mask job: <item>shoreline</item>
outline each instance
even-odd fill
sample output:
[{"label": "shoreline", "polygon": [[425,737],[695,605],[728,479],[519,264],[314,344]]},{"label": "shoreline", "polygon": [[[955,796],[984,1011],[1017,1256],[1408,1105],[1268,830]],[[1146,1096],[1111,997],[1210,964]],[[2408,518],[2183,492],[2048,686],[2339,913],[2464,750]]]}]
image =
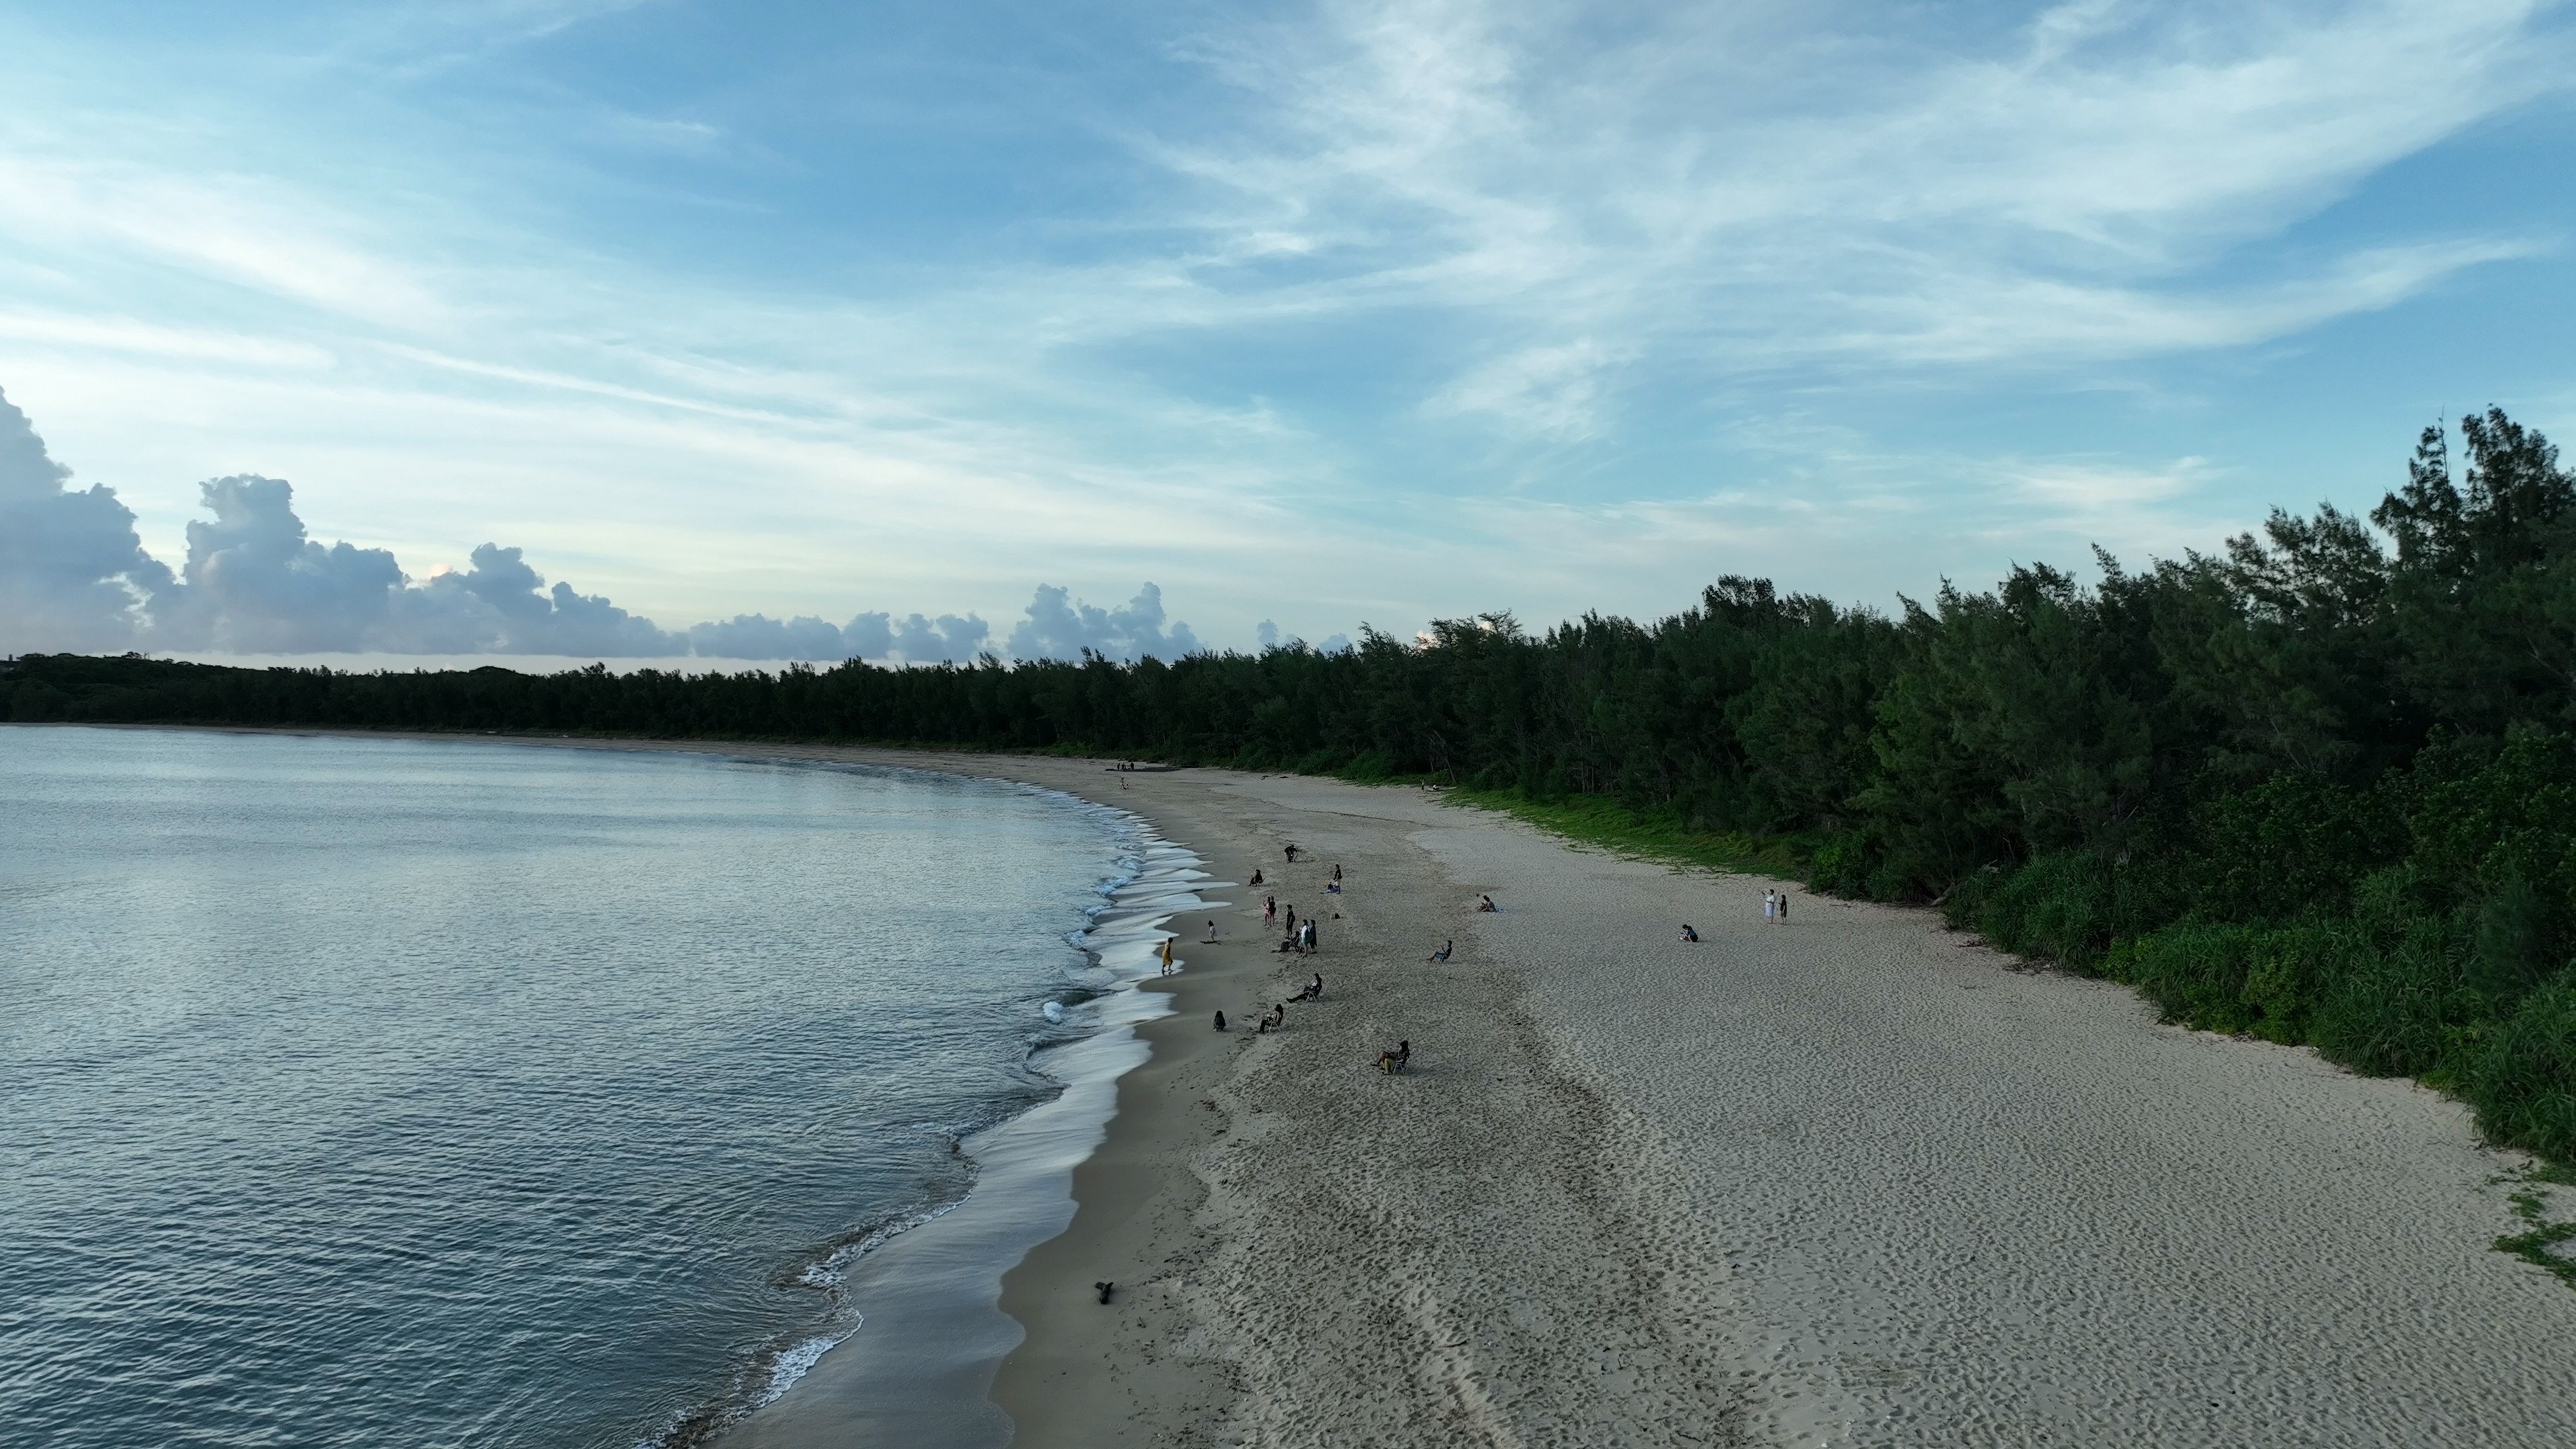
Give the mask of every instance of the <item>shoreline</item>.
[{"label": "shoreline", "polygon": [[[2491,1244],[2523,1226],[2508,1202],[2522,1158],[2481,1147],[2461,1106],[2411,1082],[2352,1077],[2308,1052],[2166,1027],[2127,989],[2027,968],[1912,911],[1804,896],[1794,926],[1772,928],[1747,909],[1767,882],[1622,859],[1402,790],[1198,769],[1138,777],[1111,791],[1098,761],[870,749],[426,734],[417,737],[854,761],[1026,782],[1139,815],[1237,881],[1252,862],[1295,887],[1238,892],[1221,945],[1164,982],[1174,1013],[1137,1029],[1148,1058],[1116,1079],[1116,1116],[1071,1174],[1072,1221],[1003,1276],[1000,1305],[1027,1329],[991,1382],[1025,1445],[1602,1442],[1763,1444],[2476,1442],[2541,1445],[2576,1440],[2576,1293]],[[1327,996],[1271,1037],[1213,1033],[1206,1015],[1275,998],[1290,970],[1245,940],[1263,894],[1313,904],[1325,860],[1352,867],[1323,943]],[[1416,1071],[1394,1079],[1365,1070],[1366,1053],[1400,1035],[1415,1041]],[[1306,844],[1316,864],[1280,872],[1280,840]],[[1445,935],[1459,948],[1445,964],[1419,959]],[[1107,1308],[1088,1291],[1102,1277],[1122,1285]],[[1678,944],[1677,921],[1697,923],[1705,945]],[[779,1446],[842,1442],[782,1432]],[[1490,889],[1504,913],[1471,911]]]},{"label": "shoreline", "polygon": [[[1146,1061],[1151,1049],[1138,1030],[1171,1014],[1170,997],[1181,976],[1158,976],[1155,952],[1176,913],[1226,904],[1203,900],[1201,887],[1225,888],[1194,850],[1086,779],[1036,781],[1029,771],[958,770],[945,757],[844,747],[347,729],[33,723],[22,727],[305,736],[697,754],[737,760],[839,765],[976,780],[1064,800],[1099,815],[1122,835],[1123,872],[1101,880],[1102,900],[1065,939],[1089,956],[1091,981],[1066,983],[1086,995],[1066,1012],[1087,1030],[1032,1051],[1026,1066],[1060,1085],[1055,1095],[958,1141],[977,1168],[964,1196],[879,1234],[868,1247],[833,1268],[858,1317],[828,1337],[783,1346],[772,1364],[792,1368],[787,1381],[676,1442],[729,1449],[846,1442],[997,1446],[1013,1442],[1014,1425],[990,1397],[994,1372],[1024,1335],[1020,1322],[1000,1308],[999,1280],[1031,1247],[1061,1233],[1076,1213],[1072,1173],[1095,1153],[1117,1108],[1117,1082]],[[1106,770],[1100,762],[1072,762],[1074,775]]]},{"label": "shoreline", "polygon": [[1013,1438],[1011,1421],[989,1398],[993,1372],[1022,1331],[999,1305],[999,1277],[1034,1245],[1060,1233],[1075,1213],[1070,1173],[1095,1150],[1114,1110],[1116,1083],[1148,1055],[1135,1029],[1169,1013],[1162,994],[1141,989],[1160,981],[1155,952],[1174,913],[1201,903],[1200,888],[1217,885],[1187,846],[1167,840],[1134,813],[1104,809],[1136,832],[1133,869],[1104,887],[1105,898],[1078,939],[1102,979],[1073,1011],[1089,1015],[1084,1034],[1035,1052],[1028,1065],[1062,1086],[1054,1097],[965,1138],[959,1148],[977,1167],[966,1196],[849,1266],[846,1292],[864,1320],[812,1363],[801,1377],[709,1441],[731,1449],[823,1442],[1001,1446]]}]

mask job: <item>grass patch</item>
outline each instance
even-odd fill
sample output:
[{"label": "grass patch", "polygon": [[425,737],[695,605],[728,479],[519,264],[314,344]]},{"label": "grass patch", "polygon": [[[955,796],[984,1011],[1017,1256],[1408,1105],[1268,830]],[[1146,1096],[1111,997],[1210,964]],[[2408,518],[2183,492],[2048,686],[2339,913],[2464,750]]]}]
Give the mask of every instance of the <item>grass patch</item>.
[{"label": "grass patch", "polygon": [[1577,843],[1602,848],[1623,856],[1725,872],[1762,874],[1789,879],[1804,879],[1810,851],[1796,838],[1760,839],[1736,832],[1691,831],[1670,815],[1643,814],[1610,797],[1583,794],[1536,800],[1518,787],[1478,788],[1461,786],[1444,792],[1448,801],[1508,815]]},{"label": "grass patch", "polygon": [[[2492,1247],[2545,1269],[2571,1287],[2576,1287],[2576,1259],[2550,1251],[2554,1245],[2576,1238],[2576,1220],[2552,1223],[2544,1218],[2547,1203],[2537,1186],[2527,1185],[2509,1196],[2516,1215],[2529,1225],[2525,1232],[2498,1237]],[[2564,1182],[2568,1174],[2563,1171],[2535,1173],[2534,1178]]]}]

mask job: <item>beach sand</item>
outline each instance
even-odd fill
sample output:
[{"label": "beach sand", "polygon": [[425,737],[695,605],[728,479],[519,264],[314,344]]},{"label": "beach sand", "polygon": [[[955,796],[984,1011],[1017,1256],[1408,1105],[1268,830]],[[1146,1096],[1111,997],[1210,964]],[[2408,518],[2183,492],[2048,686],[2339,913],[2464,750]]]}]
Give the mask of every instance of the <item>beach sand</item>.
[{"label": "beach sand", "polygon": [[[1805,897],[1785,925],[1762,920],[1763,879],[1682,871],[1577,848],[1422,790],[1202,770],[1110,777],[1099,762],[714,744],[722,754],[862,760],[1024,780],[1134,811],[1231,882],[1264,870],[1269,887],[1220,892],[1222,945],[1195,945],[1204,915],[1177,921],[1186,971],[1140,989],[1170,991],[1174,1014],[1144,1024],[1103,1142],[1071,1172],[1071,1221],[1001,1278],[999,1306],[1028,1330],[991,1382],[1021,1445],[2563,1445],[2576,1442],[2576,1290],[2490,1244],[2523,1226],[2507,1204],[2527,1161],[2479,1147],[2464,1107],[2408,1082],[2354,1078],[2304,1051],[2175,1029],[2124,988],[2031,969],[1914,911]],[[846,1409],[889,1349],[863,1330],[725,1442],[760,1449],[939,1441],[873,1433]],[[1258,922],[1264,894],[1323,918],[1319,957],[1272,956]],[[1291,1005],[1281,1034],[1241,1029],[1313,971],[1328,978],[1321,1003]],[[1414,1069],[1388,1077],[1370,1059],[1404,1037]]]},{"label": "beach sand", "polygon": [[[1073,1175],[1079,1211],[1005,1279],[1002,1306],[1031,1330],[994,1385],[1024,1444],[2562,1445],[2576,1441],[2576,1290],[2489,1245],[2520,1226],[2505,1199],[2523,1159],[2479,1148],[2464,1108],[2412,1083],[2355,1078],[2302,1051],[2165,1027],[2126,989],[2026,968],[1915,911],[1799,898],[1786,925],[1761,920],[1761,879],[1685,872],[1581,850],[1420,790],[1195,770],[1109,781],[1090,762],[950,760],[948,766],[1033,780],[1137,811],[1236,881],[1257,864],[1274,884],[1235,892],[1225,948],[1192,947],[1173,1016],[1144,1028],[1153,1059],[1123,1079],[1105,1146]],[[1261,895],[1325,914],[1320,957],[1263,955]],[[1312,969],[1328,977],[1322,1003],[1291,1006],[1284,1034],[1216,1034],[1209,1013],[1246,1018]],[[1382,1076],[1369,1058],[1401,1037],[1414,1043],[1413,1071]],[[1445,966],[1422,959],[1449,936],[1459,949]]]}]

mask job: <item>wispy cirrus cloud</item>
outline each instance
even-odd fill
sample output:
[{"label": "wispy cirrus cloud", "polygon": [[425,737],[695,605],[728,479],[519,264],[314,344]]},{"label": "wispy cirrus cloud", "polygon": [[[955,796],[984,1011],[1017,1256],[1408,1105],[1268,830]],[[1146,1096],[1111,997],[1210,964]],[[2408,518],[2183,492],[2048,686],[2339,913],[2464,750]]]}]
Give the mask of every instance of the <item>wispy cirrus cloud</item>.
[{"label": "wispy cirrus cloud", "polygon": [[[1083,559],[1094,597],[1149,576],[1190,597],[1247,595],[1218,621],[1239,640],[1265,601],[1303,592],[1348,624],[1515,603],[1531,614],[1689,595],[1714,559],[1824,587],[1885,588],[1834,530],[1896,510],[1953,531],[1882,556],[1973,572],[1997,551],[1988,518],[2032,505],[2014,470],[2214,459],[2171,506],[2193,516],[2232,473],[2217,444],[2087,435],[1974,446],[1897,412],[1912,391],[2017,419],[2064,390],[2123,385],[2172,360],[2240,355],[2558,255],[2546,216],[2368,204],[2388,171],[2525,111],[2570,72],[2555,8],[2525,2],[2078,4],[1931,10],[1751,3],[1691,9],[1462,0],[1097,13],[1063,21],[1078,43],[1001,53],[992,26],[809,12],[746,19],[687,4],[461,4],[315,24],[253,5],[208,27],[219,63],[127,72],[148,41],[2,20],[0,163],[0,378],[137,508],[145,541],[172,552],[210,472],[285,473],[340,511],[331,530],[415,557],[451,557],[494,528],[663,617],[845,618],[855,577],[947,583],[939,596],[1004,617],[1026,582]],[[1740,426],[1795,411],[1857,436],[1784,464]],[[2162,525],[2076,492],[2048,515],[2125,548]]]},{"label": "wispy cirrus cloud", "polygon": [[1247,238],[1293,233],[1318,267],[1288,289],[1318,307],[1424,306],[1476,311],[1486,336],[1515,336],[1522,352],[1612,336],[1710,373],[1832,358],[1846,365],[2096,361],[2262,340],[2398,300],[2463,268],[2535,250],[2522,236],[2360,241],[2264,279],[2233,273],[2234,249],[2310,217],[2377,170],[2557,86],[2564,46],[2531,30],[2545,6],[2514,0],[2448,5],[2060,5],[1983,36],[1915,31],[1881,9],[1730,12],[1658,25],[1606,25],[1597,10],[1425,2],[1322,7],[1316,24],[1204,50],[1257,104],[1263,122],[1165,150],[1165,160],[1222,195],[1205,216],[1208,291]]}]

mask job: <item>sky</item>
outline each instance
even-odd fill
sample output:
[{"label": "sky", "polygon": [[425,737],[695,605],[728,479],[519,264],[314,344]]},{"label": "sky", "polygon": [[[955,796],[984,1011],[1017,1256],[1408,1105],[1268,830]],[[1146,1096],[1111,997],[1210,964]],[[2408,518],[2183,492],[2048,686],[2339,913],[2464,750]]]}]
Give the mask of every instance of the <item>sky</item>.
[{"label": "sky", "polygon": [[827,4],[480,0],[379,5],[31,2],[0,14],[0,647],[927,658],[1258,647],[1507,608],[1538,626],[1588,611],[1658,617],[1730,572],[1881,609],[2026,562],[2178,556],[2289,508],[2375,503],[2426,423],[2492,404],[2556,434],[2576,415],[2569,14],[2539,3],[1805,3]]}]

